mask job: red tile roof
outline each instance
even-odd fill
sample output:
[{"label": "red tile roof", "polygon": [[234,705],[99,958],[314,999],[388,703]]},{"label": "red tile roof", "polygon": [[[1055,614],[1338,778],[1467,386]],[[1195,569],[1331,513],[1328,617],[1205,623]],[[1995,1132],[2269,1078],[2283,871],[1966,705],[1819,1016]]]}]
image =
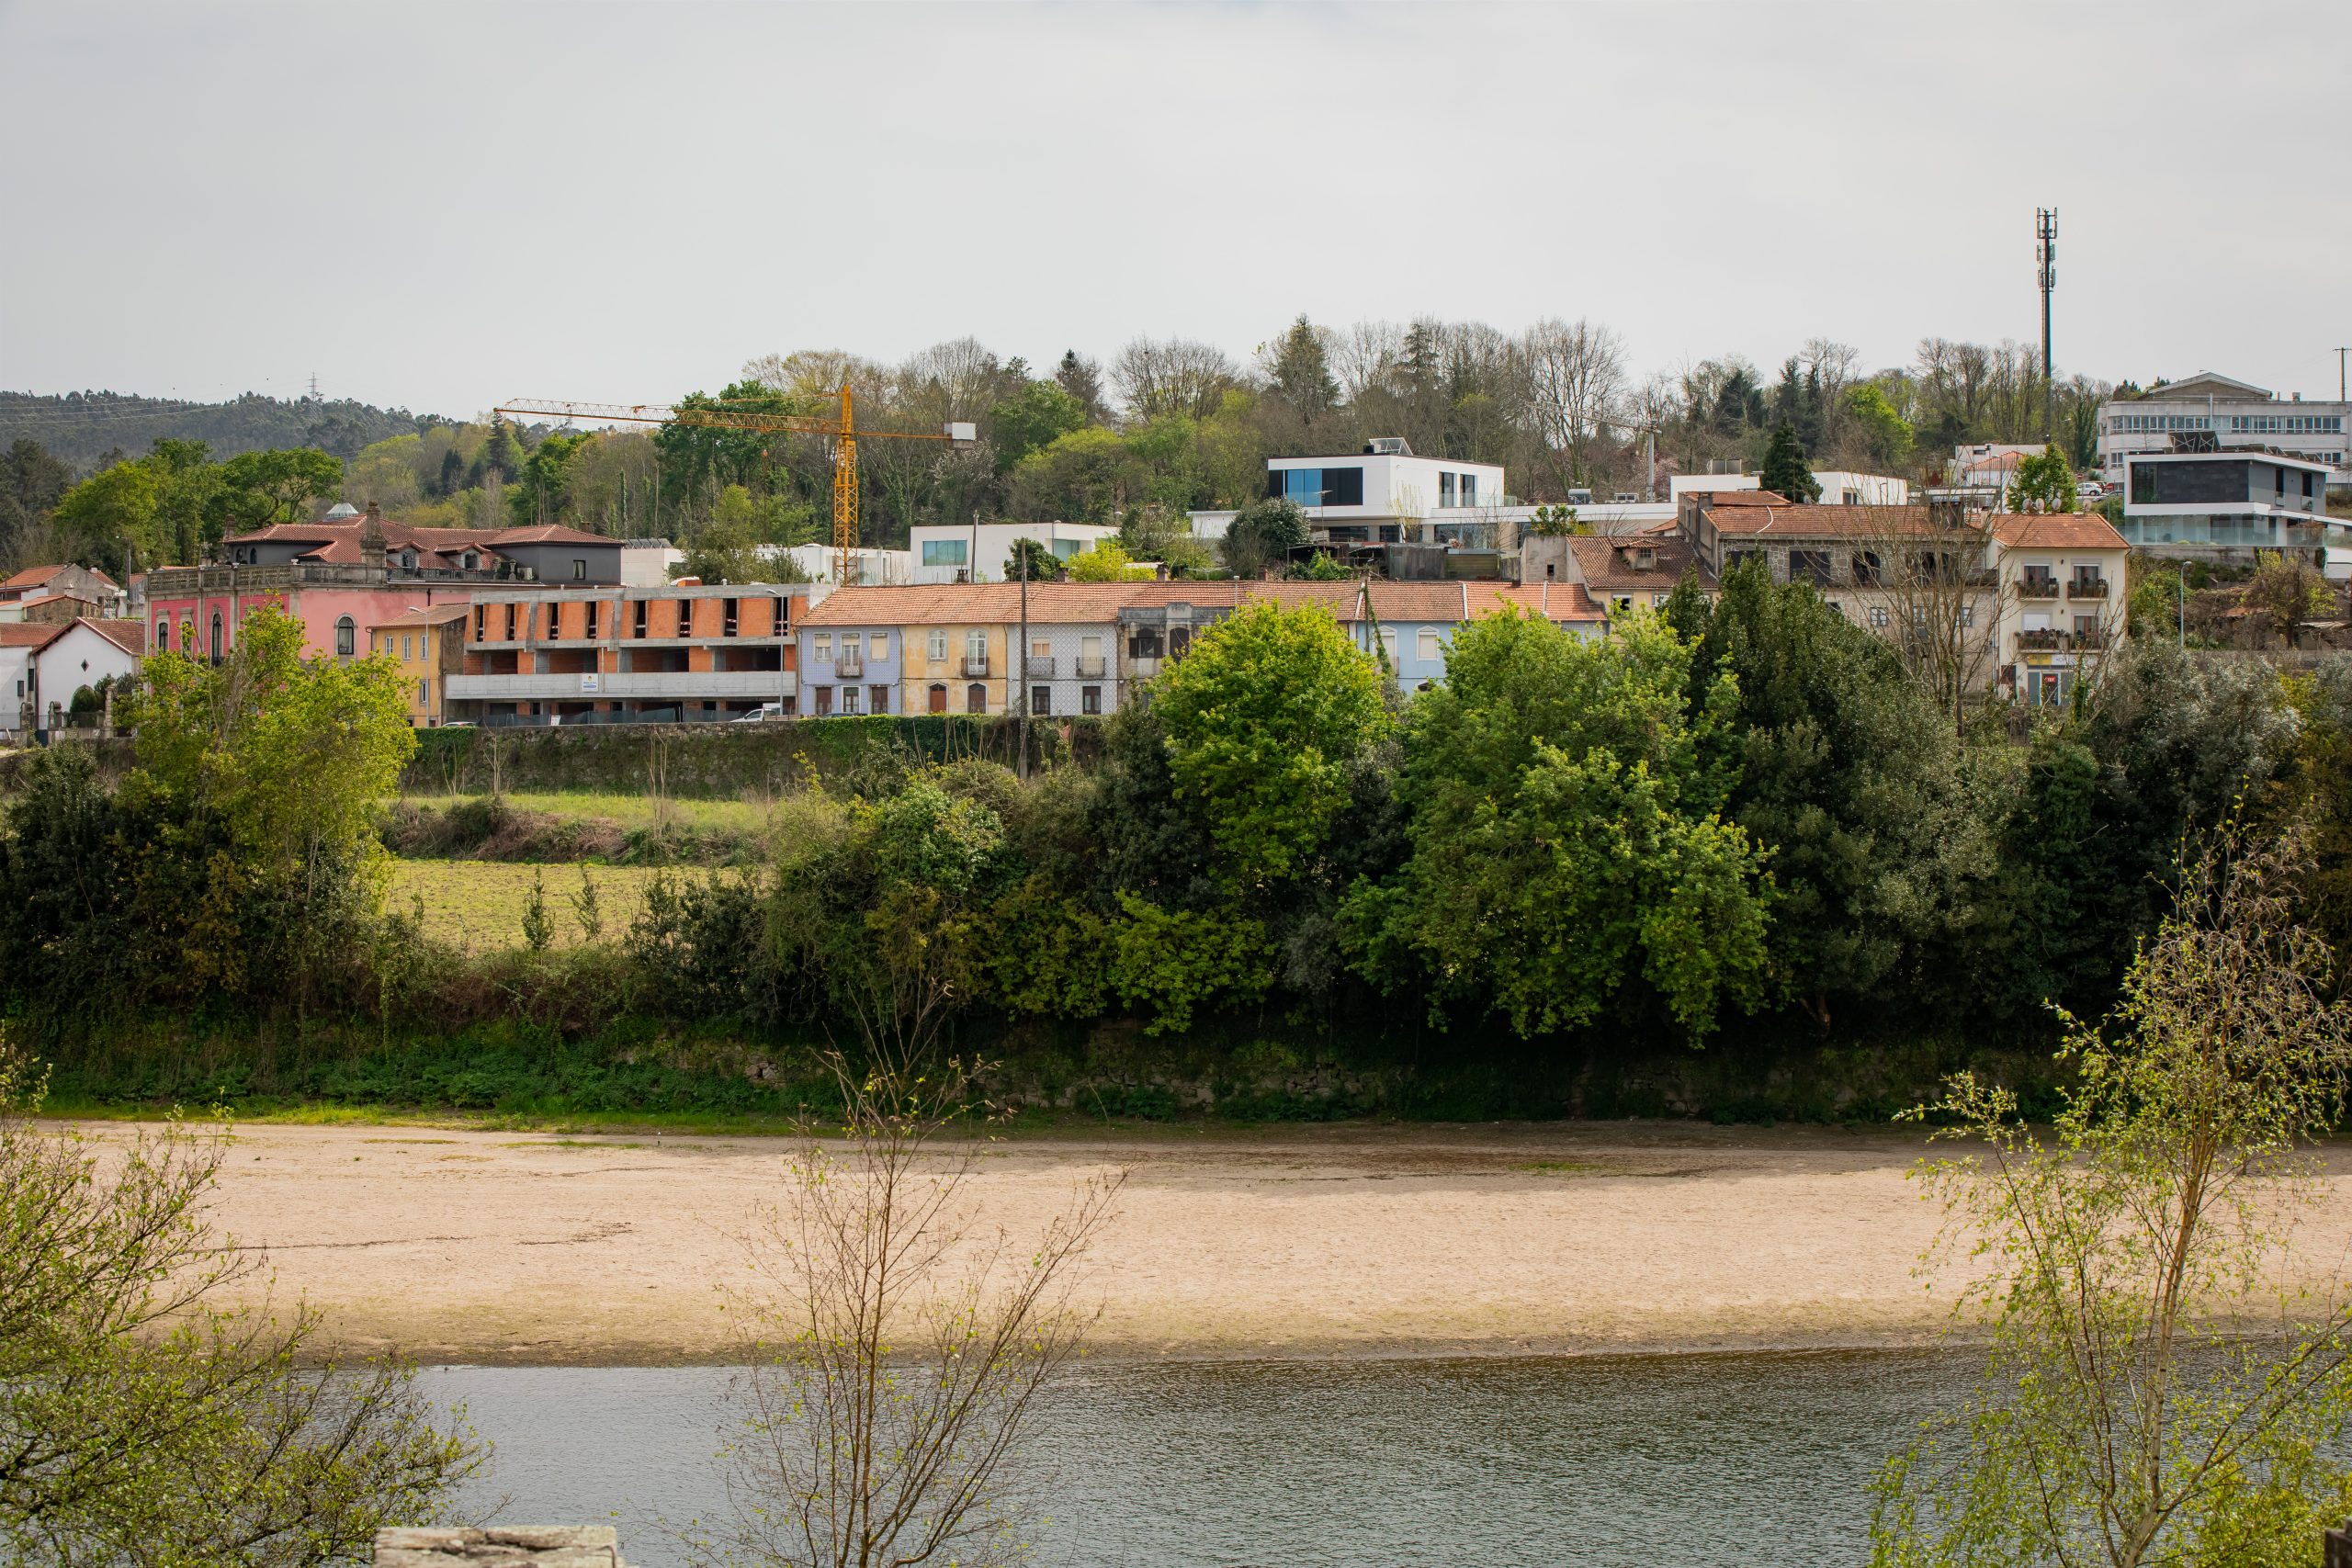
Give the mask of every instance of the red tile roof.
[{"label": "red tile roof", "polygon": [[64,633],[71,623],[39,623],[0,622],[0,648],[28,648],[38,649]]},{"label": "red tile roof", "polygon": [[2005,513],[1993,518],[1994,532],[2003,544],[2013,548],[2124,550],[2130,547],[2121,535],[2101,514],[2078,513],[2045,514]]},{"label": "red tile roof", "polygon": [[[1598,592],[1662,592],[1673,590],[1694,563],[1690,545],[1681,539],[1640,535],[1632,538],[1573,537],[1566,541],[1587,584]],[[1632,549],[1650,549],[1656,564],[1646,569],[1635,568],[1628,558]],[[1702,564],[1700,570],[1703,587],[1713,588],[1715,581]]]},{"label": "red tile roof", "polygon": [[[1805,504],[1794,505],[1768,495],[1764,505],[1745,498],[1728,508],[1719,500],[1703,504],[1701,512],[1724,536],[1804,536],[1866,539],[1873,536],[1939,535],[1950,531],[1931,525],[1927,508],[1916,506],[1893,507]],[[1736,492],[1751,498],[1758,492]]]},{"label": "red tile roof", "polygon": [[[985,625],[1017,623],[1022,617],[1020,583],[851,586],[835,590],[819,604],[793,618],[796,626],[850,626],[951,624]],[[1032,583],[1028,589],[1028,620],[1041,624],[1111,621],[1135,591],[1150,584]]]},{"label": "red tile roof", "polygon": [[542,525],[498,532],[489,542],[493,547],[537,543],[579,543],[616,546],[622,542],[618,539],[560,525]]},{"label": "red tile roof", "polygon": [[148,629],[144,620],[79,618],[73,624],[88,627],[133,656],[143,657],[147,648]]},{"label": "red tile roof", "polygon": [[1547,581],[1516,586],[1488,586],[1492,597],[1487,607],[1477,613],[1492,613],[1505,603],[1513,604],[1556,623],[1576,622],[1605,622],[1606,613],[1579,584]]}]

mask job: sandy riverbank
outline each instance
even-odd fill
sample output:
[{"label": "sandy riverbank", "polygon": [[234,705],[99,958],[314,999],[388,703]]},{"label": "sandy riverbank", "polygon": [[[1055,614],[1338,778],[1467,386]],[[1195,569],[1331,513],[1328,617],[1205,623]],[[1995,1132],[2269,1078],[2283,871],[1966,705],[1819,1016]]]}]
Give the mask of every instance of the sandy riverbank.
[{"label": "sandy riverbank", "polygon": [[[1295,1357],[1914,1343],[1942,1326],[1945,1309],[1914,1271],[1938,1215],[1904,1175],[1923,1145],[1891,1134],[1606,1123],[1522,1127],[1348,1127],[1020,1139],[990,1148],[971,1190],[987,1223],[1034,1228],[1090,1173],[1122,1166],[1131,1173],[1094,1266],[1099,1355]],[[216,1217],[241,1243],[266,1247],[277,1295],[304,1294],[356,1345],[395,1345],[426,1361],[634,1364],[725,1359],[729,1347],[718,1287],[741,1272],[739,1235],[756,1203],[781,1196],[786,1145],[776,1139],[588,1137],[394,1127],[261,1126],[240,1129],[223,1174]],[[2336,1154],[2308,1256],[2339,1264],[2352,1242],[2352,1157]]]}]

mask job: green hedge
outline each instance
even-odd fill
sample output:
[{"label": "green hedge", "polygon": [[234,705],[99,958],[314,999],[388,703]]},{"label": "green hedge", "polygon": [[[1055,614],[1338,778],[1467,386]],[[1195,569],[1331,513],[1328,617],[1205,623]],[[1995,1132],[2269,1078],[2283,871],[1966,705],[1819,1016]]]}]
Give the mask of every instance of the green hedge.
[{"label": "green hedge", "polygon": [[[419,733],[419,750],[401,778],[404,790],[422,793],[506,791],[639,793],[652,789],[658,775],[663,793],[679,797],[733,797],[748,791],[782,792],[817,779],[854,783],[861,768],[912,761],[945,761],[978,757],[1012,764],[1017,756],[1017,720],[1003,715],[847,716],[776,722],[439,728]],[[1090,767],[1102,756],[1101,719],[1057,717],[1031,721],[1030,753],[1034,766],[1060,762]]]}]

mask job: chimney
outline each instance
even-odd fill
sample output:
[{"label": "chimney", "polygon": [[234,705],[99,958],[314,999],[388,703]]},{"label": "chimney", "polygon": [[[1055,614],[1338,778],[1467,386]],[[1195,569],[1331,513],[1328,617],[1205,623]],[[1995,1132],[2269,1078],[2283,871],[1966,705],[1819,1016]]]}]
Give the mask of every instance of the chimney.
[{"label": "chimney", "polygon": [[379,570],[386,566],[386,542],[379,505],[372,499],[368,504],[359,530],[358,542],[364,565]]}]

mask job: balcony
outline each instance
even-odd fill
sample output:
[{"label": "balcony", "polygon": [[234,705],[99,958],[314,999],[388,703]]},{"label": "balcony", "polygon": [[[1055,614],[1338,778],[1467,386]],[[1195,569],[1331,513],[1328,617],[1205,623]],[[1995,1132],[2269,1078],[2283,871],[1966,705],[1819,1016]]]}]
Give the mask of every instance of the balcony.
[{"label": "balcony", "polygon": [[989,674],[990,660],[986,654],[977,656],[967,655],[961,661],[961,673],[967,677],[985,677]]},{"label": "balcony", "polygon": [[2069,635],[2069,645],[2076,650],[2090,651],[2102,650],[2109,646],[2109,636],[2105,629],[2077,631]]},{"label": "balcony", "polygon": [[752,698],[773,700],[797,692],[797,677],[790,671],[667,671],[552,674],[456,674],[446,677],[444,695],[451,700],[583,700],[637,698],[681,699]]},{"label": "balcony", "polygon": [[2076,578],[2068,584],[2067,596],[2071,599],[2106,599],[2109,594],[2109,582],[2102,578]]},{"label": "balcony", "polygon": [[1024,660],[1025,678],[1051,680],[1056,674],[1057,660],[1054,656],[1037,656],[1033,654]]},{"label": "balcony", "polygon": [[838,659],[833,665],[834,678],[841,681],[854,681],[861,679],[863,675],[862,656],[851,656],[846,655]]},{"label": "balcony", "polygon": [[1077,678],[1083,680],[1100,679],[1105,675],[1106,663],[1103,658],[1080,656],[1074,660]]},{"label": "balcony", "polygon": [[2018,646],[2020,650],[2054,651],[2065,649],[2067,642],[2066,633],[2053,629],[2027,629],[2018,633]]},{"label": "balcony", "polygon": [[2054,578],[2025,576],[2018,581],[2017,592],[2020,600],[2055,600],[2059,595],[2059,584]]}]

